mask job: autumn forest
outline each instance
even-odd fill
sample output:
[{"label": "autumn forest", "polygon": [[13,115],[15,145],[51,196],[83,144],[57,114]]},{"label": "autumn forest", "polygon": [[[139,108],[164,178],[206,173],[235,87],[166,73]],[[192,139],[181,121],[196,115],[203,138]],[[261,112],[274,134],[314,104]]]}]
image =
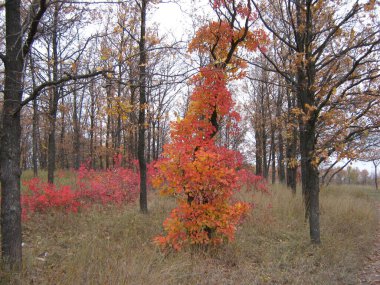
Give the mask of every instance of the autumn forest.
[{"label": "autumn forest", "polygon": [[[124,1],[38,0],[6,0],[0,2],[0,113],[1,255],[0,284],[57,284],[372,284],[376,275],[370,260],[376,261],[372,254],[378,222],[377,208],[380,204],[378,169],[380,162],[380,2],[373,0],[360,1],[286,0],[183,0],[177,1],[143,0]],[[167,6],[184,19],[170,31],[164,29]]]}]

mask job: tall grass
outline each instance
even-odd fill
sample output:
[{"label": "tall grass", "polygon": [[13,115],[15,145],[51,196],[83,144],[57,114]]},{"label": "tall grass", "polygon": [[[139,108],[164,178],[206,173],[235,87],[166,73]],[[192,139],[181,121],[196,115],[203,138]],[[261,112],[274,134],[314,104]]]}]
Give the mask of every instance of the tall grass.
[{"label": "tall grass", "polygon": [[160,197],[150,192],[150,211],[148,215],[140,214],[136,205],[119,208],[115,207],[101,207],[75,215],[55,213],[35,216],[24,225],[24,269],[20,276],[12,276],[12,282],[19,278],[23,284],[358,284],[357,273],[362,266],[365,256],[370,250],[377,223],[374,201],[379,195],[372,190],[340,187],[323,189],[321,193],[321,220],[322,246],[310,246],[308,234],[308,227],[305,221],[301,195],[293,196],[290,191],[276,184],[270,194],[240,192],[238,197],[255,203],[255,208],[240,227],[234,243],[207,250],[197,249],[188,249],[178,253],[171,252],[163,253],[151,243],[152,238],[162,231],[162,223],[170,210],[175,204],[174,200]]}]

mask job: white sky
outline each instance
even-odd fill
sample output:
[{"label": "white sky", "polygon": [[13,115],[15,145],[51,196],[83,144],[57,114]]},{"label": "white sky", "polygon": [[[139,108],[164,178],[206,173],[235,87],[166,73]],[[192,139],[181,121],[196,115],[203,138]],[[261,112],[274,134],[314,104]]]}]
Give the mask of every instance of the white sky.
[{"label": "white sky", "polygon": [[189,20],[187,16],[181,11],[179,4],[171,3],[165,3],[154,6],[157,7],[153,13],[151,18],[152,22],[159,23],[159,28],[162,34],[167,34],[165,33],[172,34],[177,38],[181,37],[185,27],[189,25]]},{"label": "white sky", "polygon": [[[171,34],[174,38],[178,40],[183,38],[184,33],[192,28],[192,21],[190,13],[195,13],[199,15],[210,13],[210,9],[207,0],[173,0],[172,3],[163,3],[156,5],[152,12],[150,16],[149,22],[159,24],[159,30],[161,35],[167,34]],[[372,162],[364,162],[358,161],[351,164],[352,167],[356,167],[360,169],[367,169],[371,175],[374,173],[374,167]]]}]

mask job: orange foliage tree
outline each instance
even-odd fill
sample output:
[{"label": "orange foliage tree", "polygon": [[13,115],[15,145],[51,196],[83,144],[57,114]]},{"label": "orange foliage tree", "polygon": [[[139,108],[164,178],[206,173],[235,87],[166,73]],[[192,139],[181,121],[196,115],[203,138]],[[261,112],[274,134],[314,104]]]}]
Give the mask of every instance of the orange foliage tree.
[{"label": "orange foliage tree", "polygon": [[239,115],[233,109],[234,103],[227,85],[229,81],[244,75],[242,69],[244,65],[243,61],[234,56],[240,46],[250,51],[255,50],[267,42],[265,33],[261,30],[249,31],[254,20],[249,2],[229,0],[212,2],[214,9],[218,15],[220,20],[201,27],[189,46],[189,50],[210,55],[210,63],[206,66],[202,67],[197,75],[192,78],[194,88],[186,116],[172,123],[171,130],[171,143],[164,147],[163,157],[156,165],[158,172],[153,181],[155,187],[159,189],[162,194],[175,196],[178,200],[178,205],[164,222],[164,228],[168,235],[155,237],[155,242],[160,245],[172,247],[177,250],[186,245],[192,244],[205,245],[214,245],[233,240],[237,225],[249,208],[247,203],[231,201],[232,193],[239,187],[237,179],[237,170],[241,164],[241,157],[240,153],[228,149],[217,144],[216,137],[221,120],[227,116],[234,121],[239,121]]}]

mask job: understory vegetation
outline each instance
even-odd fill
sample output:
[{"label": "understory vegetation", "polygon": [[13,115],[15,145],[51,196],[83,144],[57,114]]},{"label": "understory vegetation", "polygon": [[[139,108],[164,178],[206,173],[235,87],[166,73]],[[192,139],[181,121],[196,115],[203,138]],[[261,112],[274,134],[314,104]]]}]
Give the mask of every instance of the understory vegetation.
[{"label": "understory vegetation", "polygon": [[162,251],[152,242],[153,238],[162,232],[162,222],[176,205],[174,199],[160,196],[153,191],[149,192],[149,215],[140,214],[136,202],[125,205],[110,205],[98,204],[77,213],[54,210],[43,213],[37,212],[23,223],[23,271],[18,274],[1,274],[0,279],[4,282],[27,284],[358,284],[357,276],[372,245],[377,223],[375,204],[379,194],[370,188],[346,186],[332,186],[321,190],[321,220],[322,244],[318,246],[310,246],[308,227],[305,221],[301,194],[293,195],[291,191],[280,185],[271,185],[269,193],[240,190],[235,198],[254,204],[253,209],[238,228],[235,241],[223,246],[203,248],[199,246],[185,249],[180,252]]}]

